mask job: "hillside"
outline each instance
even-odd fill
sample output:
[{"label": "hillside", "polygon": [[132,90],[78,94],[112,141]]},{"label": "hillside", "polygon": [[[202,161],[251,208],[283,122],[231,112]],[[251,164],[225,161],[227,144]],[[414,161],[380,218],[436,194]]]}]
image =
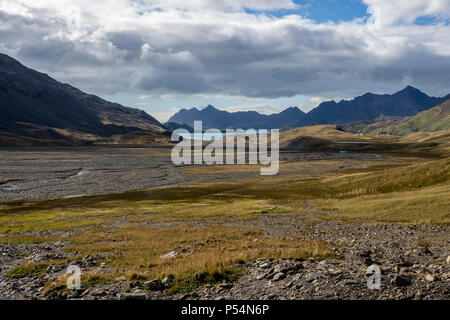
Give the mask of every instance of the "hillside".
[{"label": "hillside", "polygon": [[414,116],[406,120],[400,121],[389,121],[373,123],[359,129],[358,131],[364,134],[371,133],[397,135],[402,136],[417,132],[433,132],[443,130],[450,130],[450,99],[431,109],[421,112]]},{"label": "hillside", "polygon": [[[67,84],[60,83],[47,75],[25,67],[16,60],[4,54],[0,54],[0,114],[0,132],[3,136],[4,140],[8,137],[27,137],[35,139],[54,140],[65,140],[66,144],[73,140],[91,140],[97,138],[104,138],[119,134],[126,134],[138,130],[144,130],[159,135],[167,130],[155,119],[142,110],[125,107],[119,104],[109,102],[90,94],[85,93]],[[26,141],[31,140],[20,138]]]}]

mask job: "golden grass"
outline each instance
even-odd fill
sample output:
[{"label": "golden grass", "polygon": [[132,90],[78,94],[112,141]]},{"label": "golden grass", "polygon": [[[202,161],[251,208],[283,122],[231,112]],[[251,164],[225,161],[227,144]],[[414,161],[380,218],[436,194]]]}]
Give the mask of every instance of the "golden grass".
[{"label": "golden grass", "polygon": [[330,209],[338,211],[328,215],[327,218],[330,219],[351,222],[361,222],[370,221],[391,223],[414,224],[433,224],[450,225],[450,183],[421,189],[413,191],[395,192],[384,194],[361,196],[340,200],[334,199],[328,200],[323,202],[322,207]]},{"label": "golden grass", "polygon": [[[103,273],[103,277],[113,279],[120,275],[125,275],[130,279],[134,278],[145,279],[160,278],[173,274],[178,281],[185,281],[184,277],[188,276],[190,271],[207,275],[220,275],[226,274],[230,266],[253,260],[260,257],[273,258],[288,258],[329,257],[334,256],[326,243],[318,241],[304,241],[297,239],[287,241],[277,237],[272,238],[262,237],[260,229],[246,228],[218,225],[211,225],[203,227],[194,227],[188,224],[164,228],[155,228],[130,225],[123,226],[116,231],[102,232],[102,228],[81,233],[72,238],[72,244],[68,250],[89,254],[104,253],[108,264],[111,269],[110,273]],[[161,256],[174,250],[181,253],[174,259],[163,259]]]}]

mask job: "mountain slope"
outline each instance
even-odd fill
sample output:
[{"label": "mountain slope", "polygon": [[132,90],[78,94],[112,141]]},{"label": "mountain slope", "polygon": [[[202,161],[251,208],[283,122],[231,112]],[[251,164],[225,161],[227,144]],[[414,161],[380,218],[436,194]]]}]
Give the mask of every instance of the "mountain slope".
[{"label": "mountain slope", "polygon": [[429,96],[415,88],[409,86],[404,89],[391,95],[387,94],[380,95],[378,94],[367,93],[352,100],[343,100],[338,103],[331,101],[325,102],[309,112],[303,121],[302,125],[309,125],[321,123],[346,124],[358,121],[369,120],[373,120],[386,117],[397,118],[412,116],[420,112],[433,107],[447,100],[450,96],[439,98]]},{"label": "mountain slope", "polygon": [[443,130],[450,130],[450,99],[443,103],[430,109],[419,113],[413,117],[402,121],[395,121],[377,122],[369,125],[359,130],[360,133],[369,133],[384,134],[397,135],[401,136],[416,132],[433,132]]},{"label": "mountain slope", "polygon": [[201,110],[194,108],[188,110],[184,109],[175,114],[169,121],[173,122],[186,123],[192,127],[194,120],[202,120],[205,128],[213,128],[224,129],[228,127],[237,128],[290,128],[320,124],[337,124],[342,125],[360,121],[390,118],[399,119],[412,116],[420,112],[431,108],[449,99],[450,95],[442,98],[430,97],[416,88],[409,86],[395,94],[376,94],[368,93],[350,100],[343,100],[339,102],[331,101],[324,102],[306,114],[296,107],[291,107],[277,114],[269,115],[263,115],[256,112],[239,112],[231,113],[219,110],[211,106]]},{"label": "mountain slope", "polygon": [[85,93],[67,84],[61,83],[44,74],[25,67],[16,60],[4,54],[0,54],[0,131],[16,135],[33,137],[39,128],[50,128],[50,130],[58,129],[76,132],[80,134],[89,134],[101,137],[107,137],[117,134],[123,134],[139,130],[147,130],[157,134],[162,133],[166,130],[157,120],[141,110],[125,107],[119,104],[108,102],[96,96]]}]

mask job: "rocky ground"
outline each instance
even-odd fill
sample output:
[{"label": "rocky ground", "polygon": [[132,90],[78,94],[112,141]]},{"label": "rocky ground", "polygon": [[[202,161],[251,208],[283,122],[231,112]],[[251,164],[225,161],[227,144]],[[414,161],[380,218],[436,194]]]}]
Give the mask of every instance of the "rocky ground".
[{"label": "rocky ground", "polygon": [[[137,281],[128,282],[125,278],[118,278],[115,283],[85,287],[68,293],[63,290],[46,294],[43,287],[46,280],[57,280],[66,270],[67,266],[49,266],[41,277],[27,277],[20,279],[12,279],[5,276],[8,271],[25,260],[46,262],[55,259],[69,258],[70,254],[64,252],[65,241],[60,242],[26,245],[0,244],[1,269],[0,274],[0,299],[7,299],[427,299],[450,299],[450,246],[449,227],[441,226],[407,226],[384,224],[349,224],[318,219],[311,223],[311,217],[320,217],[321,213],[312,211],[310,215],[300,219],[288,214],[282,215],[266,215],[250,222],[238,222],[261,227],[265,234],[282,234],[288,239],[291,234],[303,234],[305,239],[318,239],[330,242],[336,245],[333,249],[342,259],[322,260],[258,260],[244,265],[246,274],[233,283],[222,283],[214,285],[207,285],[187,294],[168,294],[166,288],[170,285],[171,279],[157,279],[144,283]],[[102,256],[89,256],[71,263],[80,266],[82,270],[88,270],[100,273],[109,266],[97,262]],[[372,265],[378,265],[381,271],[381,289],[369,290],[367,286],[367,268]]]},{"label": "rocky ground", "polygon": [[[202,181],[239,179],[259,176],[259,171],[218,172],[204,176],[197,174],[185,174],[182,167],[178,167],[173,164],[170,157],[171,147],[152,147],[144,148],[122,147],[104,147],[36,148],[0,148],[0,201],[50,199],[116,193],[172,185],[189,182],[198,182]],[[314,161],[328,159],[350,160],[378,158],[374,154],[354,153],[343,154],[336,152],[283,152],[279,159],[288,161],[301,160]]]}]

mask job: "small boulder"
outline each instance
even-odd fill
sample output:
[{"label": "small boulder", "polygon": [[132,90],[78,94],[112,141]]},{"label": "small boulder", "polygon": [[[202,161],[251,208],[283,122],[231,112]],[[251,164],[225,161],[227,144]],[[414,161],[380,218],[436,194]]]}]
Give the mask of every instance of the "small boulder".
[{"label": "small boulder", "polygon": [[273,281],[279,281],[285,278],[286,278],[286,273],[282,272],[280,272],[276,273],[273,277]]},{"label": "small boulder", "polygon": [[131,281],[129,285],[129,286],[131,289],[136,288],[141,288],[142,286],[139,280],[133,280],[135,281]]},{"label": "small boulder", "polygon": [[411,285],[412,282],[410,277],[406,276],[404,276],[396,275],[392,280],[391,282],[396,286],[401,287],[403,287]]},{"label": "small boulder", "polygon": [[224,283],[219,284],[219,288],[224,289],[230,289],[234,286],[230,283],[228,283],[224,282]]},{"label": "small boulder", "polygon": [[163,285],[161,281],[158,279],[153,279],[155,280],[151,280],[144,283],[144,288],[151,291],[156,291],[161,290],[163,289]]},{"label": "small boulder", "polygon": [[178,255],[179,254],[175,251],[172,251],[168,253],[159,257],[162,259],[175,259]]},{"label": "small boulder", "polygon": [[432,282],[436,281],[436,277],[435,276],[431,274],[427,274],[425,277],[425,280],[428,282]]},{"label": "small boulder", "polygon": [[267,262],[265,262],[261,264],[260,265],[259,267],[263,269],[267,269],[271,268],[271,263]]},{"label": "small boulder", "polygon": [[319,272],[314,272],[312,273],[307,277],[306,281],[311,282],[322,277],[322,274]]},{"label": "small boulder", "polygon": [[174,280],[175,279],[173,275],[171,275],[163,279],[161,283],[162,283],[163,287],[167,288],[171,286]]},{"label": "small boulder", "polygon": [[120,293],[118,297],[120,301],[121,300],[145,300],[146,298],[146,294],[142,293]]}]

